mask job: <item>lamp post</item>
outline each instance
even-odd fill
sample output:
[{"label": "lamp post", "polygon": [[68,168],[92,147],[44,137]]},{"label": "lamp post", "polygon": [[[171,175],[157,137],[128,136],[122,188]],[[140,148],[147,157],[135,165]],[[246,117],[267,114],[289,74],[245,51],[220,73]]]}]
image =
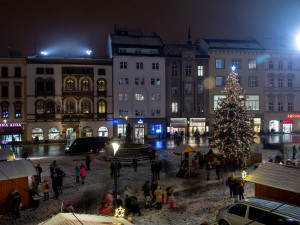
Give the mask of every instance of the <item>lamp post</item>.
[{"label": "lamp post", "polygon": [[120,145],[117,143],[112,143],[113,148],[114,152],[115,164],[115,171],[114,175],[115,185],[115,191],[114,195],[115,203],[115,209],[117,209],[117,173],[116,175],[117,171],[117,158],[116,154],[118,150]]}]

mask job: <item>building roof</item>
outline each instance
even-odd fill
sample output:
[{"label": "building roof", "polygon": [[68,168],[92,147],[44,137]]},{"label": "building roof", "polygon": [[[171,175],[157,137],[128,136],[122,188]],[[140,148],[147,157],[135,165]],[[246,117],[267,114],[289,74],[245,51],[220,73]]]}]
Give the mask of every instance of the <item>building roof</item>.
[{"label": "building roof", "polygon": [[44,222],[40,223],[40,225],[69,225],[67,224],[74,225],[78,225],[82,224],[87,225],[99,225],[109,224],[114,225],[112,224],[125,225],[130,225],[132,224],[128,221],[122,218],[109,217],[105,216],[92,215],[80,214],[63,213],[60,213]]},{"label": "building roof", "polygon": [[137,36],[119,35],[111,34],[110,37],[111,37],[111,41],[113,45],[123,45],[142,46],[164,47],[164,44],[160,37],[158,35],[150,36]]},{"label": "building roof", "polygon": [[[190,50],[187,44],[166,44],[165,47],[165,55],[168,57],[181,57],[184,50]],[[197,58],[207,58],[209,57],[207,53],[199,46],[195,45],[193,45],[192,48],[192,50],[194,50],[196,59]]]},{"label": "building roof", "polygon": [[0,161],[5,161],[15,159],[15,155],[14,154],[10,148],[2,148],[4,149],[0,149]]},{"label": "building roof", "polygon": [[271,187],[289,191],[296,193],[300,193],[300,182],[299,169],[288,167],[283,166],[276,163],[264,163],[247,176],[245,180],[251,182]]},{"label": "building roof", "polygon": [[263,46],[262,46],[255,40],[235,40],[217,39],[204,39],[204,40],[208,45],[210,50],[211,49],[224,49],[245,50],[264,50]]},{"label": "building roof", "polygon": [[179,155],[181,155],[187,152],[194,152],[196,153],[197,151],[189,145],[180,145],[175,149],[174,154]]},{"label": "building roof", "polygon": [[33,165],[31,161],[29,160],[22,159],[22,160],[2,161],[0,163],[0,181],[4,180],[13,179],[24,177],[33,176],[31,175],[36,175],[36,170]]}]

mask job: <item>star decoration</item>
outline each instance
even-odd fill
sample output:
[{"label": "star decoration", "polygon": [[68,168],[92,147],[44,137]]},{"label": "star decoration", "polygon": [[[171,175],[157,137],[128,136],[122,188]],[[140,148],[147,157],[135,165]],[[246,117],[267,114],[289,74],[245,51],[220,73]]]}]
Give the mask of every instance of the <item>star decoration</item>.
[{"label": "star decoration", "polygon": [[124,217],[125,213],[125,209],[120,206],[120,207],[115,210],[115,215],[113,216],[118,217]]},{"label": "star decoration", "polygon": [[245,179],[247,176],[247,172],[244,170],[242,173],[242,179]]}]

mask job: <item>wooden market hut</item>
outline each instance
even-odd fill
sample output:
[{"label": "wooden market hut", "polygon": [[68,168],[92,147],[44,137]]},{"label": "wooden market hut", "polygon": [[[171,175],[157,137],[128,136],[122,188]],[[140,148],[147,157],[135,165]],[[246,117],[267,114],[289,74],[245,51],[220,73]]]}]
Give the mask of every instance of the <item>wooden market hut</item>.
[{"label": "wooden market hut", "polygon": [[29,185],[28,176],[36,175],[36,171],[33,165],[30,160],[24,160],[26,159],[18,160],[11,160],[9,156],[6,160],[3,159],[11,154],[7,155],[7,151],[4,152],[3,149],[0,149],[0,215],[11,211],[11,192],[17,189],[20,195],[23,206],[23,208],[29,208]]},{"label": "wooden market hut", "polygon": [[186,175],[193,175],[193,172],[191,171],[190,164],[190,152],[198,153],[197,152],[197,151],[189,145],[181,145],[179,146],[175,149],[174,154],[182,156],[181,157],[181,162],[183,162],[183,158],[184,154],[188,154],[188,168],[183,177],[186,177]]},{"label": "wooden market hut", "polygon": [[300,206],[300,178],[299,173],[300,175],[300,169],[296,167],[289,167],[275,163],[264,163],[256,169],[244,179],[255,184],[255,197],[261,197],[283,202],[287,202],[294,205]]}]

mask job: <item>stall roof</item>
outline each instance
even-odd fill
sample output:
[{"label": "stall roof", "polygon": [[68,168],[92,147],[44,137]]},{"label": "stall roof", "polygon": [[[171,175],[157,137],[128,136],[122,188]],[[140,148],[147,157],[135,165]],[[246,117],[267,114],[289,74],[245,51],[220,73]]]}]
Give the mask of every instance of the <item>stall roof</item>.
[{"label": "stall roof", "polygon": [[181,145],[179,146],[175,149],[174,154],[179,155],[181,155],[187,152],[197,152],[194,148],[189,145]]},{"label": "stall roof", "polygon": [[60,213],[49,219],[39,224],[42,225],[69,225],[67,224],[74,225],[78,225],[82,224],[87,225],[110,225],[108,224],[115,225],[132,225],[130,222],[122,218],[109,217],[103,216],[94,215],[78,214],[77,213],[73,215],[72,213]]},{"label": "stall roof", "polygon": [[22,160],[2,161],[0,163],[0,181],[4,180],[13,179],[24,177],[33,176],[31,175],[36,175],[36,170],[33,165],[31,161],[29,160],[22,159]]},{"label": "stall roof", "polygon": [[251,182],[271,187],[289,191],[296,193],[300,193],[300,181],[299,170],[295,168],[287,167],[280,165],[276,163],[264,163],[247,176],[245,180]]},{"label": "stall roof", "polygon": [[14,154],[10,148],[2,148],[4,149],[0,149],[0,161],[5,161],[15,159],[15,158]]}]

